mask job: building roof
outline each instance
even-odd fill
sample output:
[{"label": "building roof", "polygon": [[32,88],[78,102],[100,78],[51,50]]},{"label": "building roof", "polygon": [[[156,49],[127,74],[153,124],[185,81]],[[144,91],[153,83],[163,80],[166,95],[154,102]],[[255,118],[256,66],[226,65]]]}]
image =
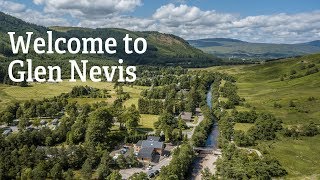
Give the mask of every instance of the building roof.
[{"label": "building roof", "polygon": [[160,137],[154,136],[149,136],[148,135],[147,140],[152,141],[160,141]]},{"label": "building roof", "polygon": [[180,114],[181,118],[181,119],[186,120],[191,120],[192,118],[192,113],[190,112],[183,112]]},{"label": "building roof", "polygon": [[136,146],[141,146],[142,142],[142,140],[139,140],[136,144]]},{"label": "building roof", "polygon": [[8,135],[13,132],[12,131],[11,129],[10,129],[5,130],[2,134],[4,135]]},{"label": "building roof", "polygon": [[144,148],[156,148],[160,149],[163,148],[163,142],[155,141],[151,141],[146,140],[142,141],[141,147]]},{"label": "building roof", "polygon": [[138,154],[138,158],[147,158],[152,159],[153,151],[154,153],[154,148],[152,147],[144,147],[146,148],[142,148],[139,152]]}]

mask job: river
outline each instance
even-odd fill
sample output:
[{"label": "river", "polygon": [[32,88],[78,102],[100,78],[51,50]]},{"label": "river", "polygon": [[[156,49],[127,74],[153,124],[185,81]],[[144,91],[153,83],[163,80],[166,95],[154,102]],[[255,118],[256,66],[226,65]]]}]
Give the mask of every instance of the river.
[{"label": "river", "polygon": [[[209,135],[208,136],[207,140],[206,141],[205,147],[213,147],[215,150],[217,147],[217,140],[219,132],[217,123],[215,122]],[[210,86],[210,88],[207,93],[206,100],[207,104],[210,108],[211,110],[212,106],[212,94],[211,90],[212,86]]]},{"label": "river", "polygon": [[[213,154],[209,154],[203,155],[205,154],[199,154],[195,159],[192,164],[192,171],[188,179],[195,180],[201,179],[201,169],[202,171],[204,167],[206,167],[210,166],[212,168],[208,168],[212,170],[213,165],[212,161],[214,161]],[[219,132],[218,126],[216,122],[215,122],[207,138],[206,143],[204,147],[216,149],[218,148],[217,144],[217,140]],[[211,108],[212,108],[212,94],[211,90],[212,86],[211,86],[207,93],[206,98],[207,105]]]}]

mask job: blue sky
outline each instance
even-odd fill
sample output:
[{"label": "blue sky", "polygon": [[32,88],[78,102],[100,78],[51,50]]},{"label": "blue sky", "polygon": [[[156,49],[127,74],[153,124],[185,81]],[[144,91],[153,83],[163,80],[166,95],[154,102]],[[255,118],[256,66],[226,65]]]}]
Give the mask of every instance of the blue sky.
[{"label": "blue sky", "polygon": [[[196,6],[203,10],[215,10],[220,12],[237,13],[243,16],[280,13],[295,13],[313,11],[320,9],[320,4],[319,0],[306,0],[304,3],[303,0],[240,0],[179,0],[144,0],[142,6],[138,7],[134,12],[128,14],[136,15],[140,17],[144,17],[152,15],[155,10],[161,6],[171,3],[178,4],[187,4],[192,6]],[[32,0],[16,0],[15,2],[21,3],[27,5],[28,7],[40,10],[44,7],[40,5],[35,5]]]},{"label": "blue sky", "polygon": [[29,22],[41,25],[48,26],[58,25],[63,26],[77,26],[94,28],[111,27],[123,28],[131,30],[141,31],[146,30],[158,31],[177,35],[187,39],[193,39],[214,37],[233,38],[253,42],[292,43],[306,42],[320,39],[320,5],[319,0],[249,0],[76,0],[0,0],[0,10]]},{"label": "blue sky", "polygon": [[147,16],[152,15],[155,9],[163,5],[170,3],[181,4],[187,4],[192,6],[196,6],[203,10],[215,10],[219,12],[237,13],[243,16],[280,13],[295,13],[313,11],[320,9],[320,4],[319,0],[307,0],[303,2],[303,0],[189,0],[181,1],[175,0],[177,1],[171,0],[151,0],[143,2],[144,6],[138,7],[137,10],[133,14],[140,16]]}]

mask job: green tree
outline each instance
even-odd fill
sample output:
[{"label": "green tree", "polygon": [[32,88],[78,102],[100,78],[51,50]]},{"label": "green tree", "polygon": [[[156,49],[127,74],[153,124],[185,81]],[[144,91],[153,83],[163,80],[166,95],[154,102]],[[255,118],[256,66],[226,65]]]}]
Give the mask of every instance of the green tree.
[{"label": "green tree", "polygon": [[105,179],[108,180],[121,180],[122,178],[121,173],[120,175],[119,171],[115,170],[116,171],[112,171],[112,173]]},{"label": "green tree", "polygon": [[127,166],[127,162],[125,156],[122,154],[120,154],[116,160],[117,165],[122,169],[126,168]]},{"label": "green tree", "polygon": [[86,143],[91,143],[94,145],[96,145],[100,143],[104,143],[106,142],[108,137],[107,134],[110,130],[113,124],[112,119],[113,118],[108,109],[104,108],[99,108],[90,114],[89,118],[89,122],[87,130],[85,139]]},{"label": "green tree", "polygon": [[303,132],[305,136],[314,136],[318,134],[319,134],[319,129],[315,123],[314,122],[310,122],[308,125],[304,125],[303,128]]},{"label": "green tree", "polygon": [[24,117],[20,118],[20,120],[18,126],[19,129],[25,129],[29,124],[29,119]]},{"label": "green tree", "polygon": [[63,175],[63,170],[60,164],[58,163],[54,165],[50,171],[50,176],[51,174],[52,179],[56,179],[57,180],[62,179]]},{"label": "green tree", "polygon": [[73,180],[74,179],[74,175],[72,169],[68,169],[67,171],[63,173],[63,178],[66,180]]},{"label": "green tree", "polygon": [[129,176],[129,180],[148,180],[148,177],[146,173],[142,172],[138,173],[134,173],[130,178]]},{"label": "green tree", "polygon": [[21,170],[21,180],[32,180],[32,169],[30,168],[25,168]]},{"label": "green tree", "polygon": [[203,168],[205,169],[201,171],[202,176],[202,180],[213,180],[217,179],[210,171],[207,167],[205,168]]},{"label": "green tree", "polygon": [[47,176],[47,171],[44,163],[42,162],[40,163],[34,168],[32,172],[33,178],[35,180],[42,180],[46,178]]},{"label": "green tree", "polygon": [[92,173],[92,165],[89,158],[88,157],[82,166],[81,171],[82,178],[85,180],[91,179]]},{"label": "green tree", "polygon": [[98,179],[104,179],[109,175],[111,171],[109,165],[110,167],[110,163],[112,159],[111,158],[108,151],[106,151],[102,154],[104,155],[101,157],[100,163],[97,169],[98,177]]},{"label": "green tree", "polygon": [[72,144],[76,144],[84,140],[86,131],[86,118],[83,116],[79,116],[81,117],[78,117],[73,125],[72,124],[71,130],[68,135],[68,142]]},{"label": "green tree", "polygon": [[140,118],[140,114],[138,110],[136,109],[135,105],[131,105],[133,106],[130,106],[127,110],[125,117],[126,117],[126,127],[129,133],[133,133],[132,132],[139,124]]}]

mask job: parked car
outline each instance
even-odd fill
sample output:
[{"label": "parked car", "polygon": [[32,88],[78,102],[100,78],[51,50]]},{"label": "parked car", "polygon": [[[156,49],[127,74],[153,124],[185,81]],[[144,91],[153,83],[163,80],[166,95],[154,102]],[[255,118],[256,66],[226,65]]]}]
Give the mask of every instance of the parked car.
[{"label": "parked car", "polygon": [[123,154],[125,154],[127,151],[127,149],[123,148],[119,151]]},{"label": "parked car", "polygon": [[159,170],[155,170],[154,173],[156,175],[160,174],[159,173]]},{"label": "parked car", "polygon": [[153,173],[151,173],[147,176],[150,178],[156,177],[155,176],[155,174]]}]

